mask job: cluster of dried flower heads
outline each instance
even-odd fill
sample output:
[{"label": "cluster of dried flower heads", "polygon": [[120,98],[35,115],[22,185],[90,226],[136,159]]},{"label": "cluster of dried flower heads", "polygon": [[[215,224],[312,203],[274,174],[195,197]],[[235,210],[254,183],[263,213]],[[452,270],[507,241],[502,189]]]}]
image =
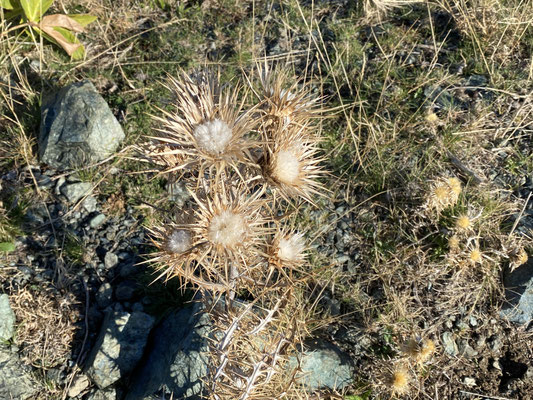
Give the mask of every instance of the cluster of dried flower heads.
[{"label": "cluster of dried flower heads", "polygon": [[475,185],[464,188],[458,178],[440,177],[433,182],[426,196],[423,212],[442,234],[446,244],[444,252],[439,253],[442,267],[447,271],[448,277],[440,290],[443,297],[440,307],[444,309],[455,309],[457,305],[474,304],[482,298],[493,298],[498,301],[503,299],[501,280],[502,269],[508,266],[511,271],[527,262],[528,256],[525,249],[532,241],[526,235],[516,230],[516,224],[509,230],[511,217],[519,214],[519,205],[487,185]]},{"label": "cluster of dried flower heads", "polygon": [[[183,284],[194,288],[213,324],[213,331],[210,337],[210,360],[208,377],[205,384],[207,398],[221,399],[274,398],[281,396],[299,398],[294,377],[295,370],[288,370],[288,355],[296,349],[308,331],[309,308],[300,295],[311,275],[306,267],[306,245],[304,234],[296,230],[291,222],[291,213],[300,202],[315,203],[316,196],[327,192],[317,180],[323,173],[320,163],[316,122],[320,114],[317,99],[312,97],[308,86],[293,79],[283,71],[259,68],[259,84],[255,87],[220,85],[215,74],[204,71],[169,79],[168,89],[175,95],[174,109],[155,119],[159,126],[149,145],[143,148],[145,155],[166,174],[185,183],[191,196],[190,204],[152,229],[153,244],[159,249],[151,260],[160,272],[159,278],[179,278]],[[250,95],[255,96],[254,106],[247,107]]]}]

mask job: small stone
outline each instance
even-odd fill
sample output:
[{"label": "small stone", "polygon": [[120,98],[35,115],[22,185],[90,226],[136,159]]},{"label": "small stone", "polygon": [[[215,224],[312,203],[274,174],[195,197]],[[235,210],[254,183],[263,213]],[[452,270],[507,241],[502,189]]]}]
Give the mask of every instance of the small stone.
[{"label": "small stone", "polygon": [[85,198],[85,199],[82,203],[82,207],[89,213],[96,211],[97,207],[97,202],[96,198],[92,196],[89,196]]},{"label": "small stone", "polygon": [[92,184],[88,182],[78,182],[76,183],[72,183],[64,185],[60,188],[60,192],[65,196],[69,203],[75,203],[84,196],[88,194],[92,189]]},{"label": "small stone", "polygon": [[208,340],[212,327],[208,314],[200,311],[202,306],[197,302],[194,306],[173,312],[169,315],[154,329],[151,350],[138,369],[134,373],[125,400],[134,400],[146,398],[164,386],[174,393],[175,398],[194,398],[202,391],[203,381],[207,374],[208,362]]},{"label": "small stone", "polygon": [[470,324],[472,327],[476,327],[478,324],[477,319],[473,316],[472,315],[469,319]]},{"label": "small stone", "polygon": [[472,387],[476,386],[476,382],[474,378],[469,377],[465,377],[463,381],[463,383],[467,386]]},{"label": "small stone", "polygon": [[88,395],[87,400],[116,400],[117,398],[117,394],[115,389],[113,388],[109,388],[105,390],[104,390],[95,389]]},{"label": "small stone", "polygon": [[[314,341],[308,344],[306,351],[299,357],[301,371],[296,377],[300,376],[302,384],[310,391],[327,388],[334,390],[341,390],[349,385],[353,382],[353,369],[348,356],[335,346],[330,343],[322,341]],[[293,368],[298,365],[298,359],[294,356],[289,359],[289,365]]]},{"label": "small stone", "polygon": [[447,331],[443,333],[441,337],[445,352],[452,356],[457,356],[459,353],[458,347],[456,343],[453,338],[453,334],[451,332]]},{"label": "small stone", "polygon": [[528,325],[533,321],[533,259],[530,259],[529,262],[521,266],[512,272],[508,271],[504,272],[504,280],[506,303],[500,312],[501,316],[516,324],[521,324],[527,329]]},{"label": "small stone", "polygon": [[68,396],[71,397],[75,397],[79,395],[81,393],[89,386],[89,381],[86,375],[81,375],[77,377],[77,378],[74,382],[70,387],[68,391]]},{"label": "small stone", "polygon": [[116,289],[115,292],[115,296],[117,300],[121,302],[133,300],[135,293],[137,289],[137,285],[135,282],[131,281],[125,281],[121,283],[120,283]]},{"label": "small stone", "polygon": [[98,214],[91,219],[89,223],[89,226],[94,229],[100,226],[104,222],[106,218],[105,215],[100,213],[101,214]]},{"label": "small stone", "polygon": [[114,267],[118,264],[119,260],[117,255],[111,252],[107,252],[104,258],[104,264],[106,269],[110,269]]},{"label": "small stone", "polygon": [[15,326],[15,315],[11,307],[9,302],[9,298],[7,294],[1,294],[0,297],[0,342],[6,342],[10,340],[13,336],[15,331],[14,324]]}]

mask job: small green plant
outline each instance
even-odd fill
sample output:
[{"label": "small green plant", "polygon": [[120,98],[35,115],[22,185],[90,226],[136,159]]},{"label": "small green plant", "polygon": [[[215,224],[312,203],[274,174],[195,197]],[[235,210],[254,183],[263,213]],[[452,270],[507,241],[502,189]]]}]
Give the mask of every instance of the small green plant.
[{"label": "small green plant", "polygon": [[84,29],[87,25],[96,20],[96,16],[85,14],[60,14],[44,15],[52,5],[54,0],[0,0],[0,5],[3,13],[6,19],[19,20],[19,24],[13,28],[27,29],[34,42],[37,42],[34,35],[34,32],[40,35],[47,40],[62,47],[74,60],[82,59],[85,54],[85,49],[76,36],[76,33],[84,32]]}]

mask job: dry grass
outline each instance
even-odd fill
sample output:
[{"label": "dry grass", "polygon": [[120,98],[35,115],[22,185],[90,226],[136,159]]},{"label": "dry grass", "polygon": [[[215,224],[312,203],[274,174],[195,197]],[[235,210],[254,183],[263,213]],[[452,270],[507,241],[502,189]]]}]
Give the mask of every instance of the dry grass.
[{"label": "dry grass", "polygon": [[21,349],[22,359],[27,363],[41,370],[45,370],[65,364],[70,357],[75,333],[77,329],[73,324],[79,320],[79,314],[75,307],[75,301],[67,296],[59,297],[51,292],[41,291],[29,288],[24,288],[17,291],[10,296],[10,301],[17,320],[17,327],[15,342]]}]

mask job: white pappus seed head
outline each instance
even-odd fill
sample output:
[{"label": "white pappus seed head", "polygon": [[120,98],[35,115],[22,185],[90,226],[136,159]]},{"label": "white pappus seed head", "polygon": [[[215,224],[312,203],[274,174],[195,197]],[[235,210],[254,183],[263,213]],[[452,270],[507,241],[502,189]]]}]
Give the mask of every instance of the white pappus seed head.
[{"label": "white pappus seed head", "polygon": [[279,241],[277,254],[278,258],[283,261],[294,262],[301,261],[304,255],[305,245],[302,234],[294,234],[294,235],[283,238]]},{"label": "white pappus seed head", "polygon": [[172,232],[169,236],[167,240],[167,248],[169,252],[181,254],[186,251],[190,248],[192,239],[191,234],[188,230],[178,229]]},{"label": "white pappus seed head", "polygon": [[236,247],[244,241],[246,232],[247,230],[245,218],[240,214],[234,213],[228,210],[226,210],[213,217],[209,226],[208,231],[209,240],[213,243],[227,247]]},{"label": "white pappus seed head", "polygon": [[287,184],[292,185],[296,183],[300,175],[301,163],[297,156],[295,155],[293,151],[287,150],[282,150],[276,153],[272,172],[272,176],[278,181]]},{"label": "white pappus seed head", "polygon": [[232,137],[232,130],[227,123],[219,119],[214,119],[214,120],[206,122],[197,126],[194,131],[193,135],[197,143],[199,148],[211,154],[217,155],[222,153],[225,149]]}]

